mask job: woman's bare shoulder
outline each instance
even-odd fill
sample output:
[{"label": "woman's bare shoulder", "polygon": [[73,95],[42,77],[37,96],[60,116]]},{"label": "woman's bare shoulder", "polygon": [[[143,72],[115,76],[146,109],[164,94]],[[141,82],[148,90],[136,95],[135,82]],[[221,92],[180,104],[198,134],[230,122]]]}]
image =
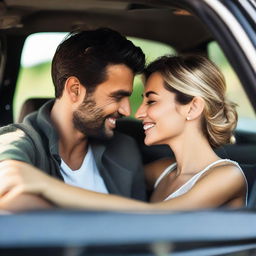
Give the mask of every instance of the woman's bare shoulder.
[{"label": "woman's bare shoulder", "polygon": [[213,185],[213,187],[220,189],[223,187],[226,190],[233,191],[233,193],[237,192],[239,194],[246,189],[246,180],[242,170],[239,166],[234,163],[230,162],[223,162],[213,167],[203,175],[199,182],[204,182],[209,184],[209,186]]},{"label": "woman's bare shoulder", "polygon": [[193,187],[187,193],[180,197],[180,201],[184,203],[189,201],[193,202],[193,207],[198,208],[210,208],[217,207],[225,205],[233,200],[240,198],[245,198],[246,192],[246,182],[241,169],[236,165],[232,163],[223,163],[217,165],[213,167],[203,174]]},{"label": "woman's bare shoulder", "polygon": [[231,162],[227,161],[228,162],[222,162],[214,166],[206,172],[204,176],[213,175],[221,175],[222,177],[226,176],[232,177],[230,176],[236,177],[240,177],[244,179],[244,175],[242,170],[240,166],[236,163],[235,162]]}]

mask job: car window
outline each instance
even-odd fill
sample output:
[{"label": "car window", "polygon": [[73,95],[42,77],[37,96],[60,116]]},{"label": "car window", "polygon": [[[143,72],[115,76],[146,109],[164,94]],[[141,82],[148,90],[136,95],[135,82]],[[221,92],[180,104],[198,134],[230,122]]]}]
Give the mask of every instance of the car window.
[{"label": "car window", "polygon": [[[22,53],[21,62],[21,66],[19,74],[13,103],[14,107],[14,120],[17,120],[22,105],[27,98],[41,98],[54,97],[54,90],[51,78],[51,60],[59,43],[64,39],[67,33],[37,33],[28,37],[25,42]],[[149,62],[162,55],[175,53],[174,49],[162,43],[136,38],[129,38],[135,45],[140,46],[145,53],[147,62]],[[142,100],[141,96],[143,89],[142,81],[140,76],[136,76],[134,83],[134,90],[130,99],[132,110],[132,117]]]},{"label": "car window", "polygon": [[239,79],[216,41],[215,41],[208,44],[208,53],[209,57],[213,62],[217,64],[220,69],[224,74],[227,86],[227,95],[228,99],[236,103],[237,105],[237,110],[239,119],[237,128],[241,130],[252,131],[256,131],[256,116],[252,106],[245,92]]},{"label": "car window", "polygon": [[[65,37],[68,33],[37,33],[28,37],[23,48],[21,60],[21,66],[18,78],[14,99],[14,118],[17,120],[22,105],[27,98],[43,98],[54,97],[54,89],[51,78],[51,60],[58,45]],[[212,42],[208,44],[208,50],[209,58],[217,64],[224,74],[227,84],[227,92],[228,98],[236,103],[239,116],[238,128],[248,130],[249,128],[256,129],[256,117],[253,109],[236,74],[227,60],[217,42]],[[163,54],[174,54],[175,50],[171,47],[163,43],[131,37],[130,38],[134,44],[141,47],[145,53],[147,64]],[[136,76],[134,83],[134,90],[130,100],[131,102],[132,112],[131,116],[133,117],[135,112],[142,100],[143,84],[140,76]]]},{"label": "car window", "polygon": [[25,41],[21,57],[21,66],[18,77],[17,84],[14,97],[13,105],[14,113],[14,120],[17,121],[20,110],[22,105],[26,99],[33,98],[46,98],[54,96],[54,89],[52,84],[51,75],[51,68],[50,63],[56,49],[58,45],[64,38],[68,34],[64,33],[38,33],[29,36]]}]

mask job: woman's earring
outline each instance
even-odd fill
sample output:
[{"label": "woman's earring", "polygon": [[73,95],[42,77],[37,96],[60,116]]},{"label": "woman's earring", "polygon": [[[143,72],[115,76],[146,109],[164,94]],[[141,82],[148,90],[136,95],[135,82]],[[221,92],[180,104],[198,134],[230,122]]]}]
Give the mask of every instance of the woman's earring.
[{"label": "woman's earring", "polygon": [[186,117],[186,120],[190,120],[190,117]]}]

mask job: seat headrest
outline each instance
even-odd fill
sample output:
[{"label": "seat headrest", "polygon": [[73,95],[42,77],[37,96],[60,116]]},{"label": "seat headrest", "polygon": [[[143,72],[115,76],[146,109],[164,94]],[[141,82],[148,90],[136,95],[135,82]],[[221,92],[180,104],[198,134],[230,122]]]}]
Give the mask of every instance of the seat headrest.
[{"label": "seat headrest", "polygon": [[18,120],[18,122],[22,122],[25,116],[28,115],[28,114],[38,110],[41,106],[49,100],[52,98],[28,98],[23,104],[21,108]]}]

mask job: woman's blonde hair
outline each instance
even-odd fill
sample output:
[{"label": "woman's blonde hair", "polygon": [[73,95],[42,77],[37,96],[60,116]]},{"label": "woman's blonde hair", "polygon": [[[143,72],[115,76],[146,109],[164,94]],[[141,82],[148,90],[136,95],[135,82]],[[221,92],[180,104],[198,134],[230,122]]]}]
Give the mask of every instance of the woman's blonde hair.
[{"label": "woman's blonde hair", "polygon": [[216,147],[230,142],[237,123],[237,113],[235,109],[236,104],[226,99],[226,87],[225,80],[223,75],[215,64],[205,57],[200,55],[186,55],[182,56],[164,56],[149,64],[145,71],[146,80],[153,72],[159,72],[162,76],[164,80],[164,87],[168,90],[176,94],[176,101],[181,104],[188,104],[194,97],[198,96],[204,99],[205,103],[205,106],[202,117],[202,125],[203,131],[209,142],[212,147]]}]

